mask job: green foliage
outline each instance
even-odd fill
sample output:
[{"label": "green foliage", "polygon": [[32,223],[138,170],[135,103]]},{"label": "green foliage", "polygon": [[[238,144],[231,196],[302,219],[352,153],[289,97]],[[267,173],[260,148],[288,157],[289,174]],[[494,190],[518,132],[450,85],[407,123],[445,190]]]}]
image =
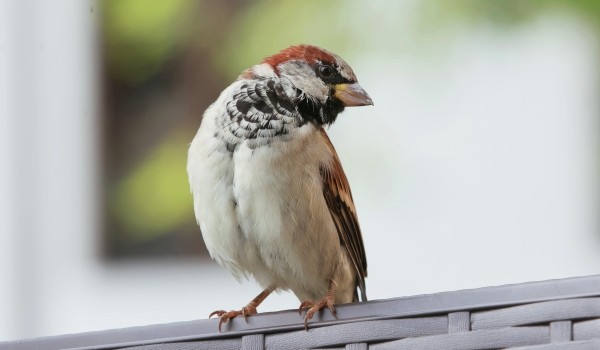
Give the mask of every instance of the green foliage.
[{"label": "green foliage", "polygon": [[189,142],[187,133],[185,136],[176,133],[170,135],[124,179],[119,183],[113,195],[112,202],[110,207],[119,224],[123,227],[124,231],[138,238],[150,238],[176,230],[193,216],[192,209],[192,201],[185,171],[186,167],[187,146]]},{"label": "green foliage", "polygon": [[106,56],[110,70],[121,79],[133,83],[141,82],[157,72],[161,64],[174,54],[175,48],[180,44],[185,32],[185,15],[191,5],[191,1],[183,0],[155,0],[150,2],[142,0],[109,0],[102,2],[103,10],[104,39],[106,47]]}]

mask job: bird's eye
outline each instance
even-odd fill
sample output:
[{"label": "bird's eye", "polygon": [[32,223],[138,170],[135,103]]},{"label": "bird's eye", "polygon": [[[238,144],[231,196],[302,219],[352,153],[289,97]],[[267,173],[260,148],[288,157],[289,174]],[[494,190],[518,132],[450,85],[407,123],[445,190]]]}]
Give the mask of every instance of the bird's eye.
[{"label": "bird's eye", "polygon": [[321,76],[326,77],[328,77],[332,75],[333,73],[333,69],[329,66],[325,65],[321,65],[318,69]]}]

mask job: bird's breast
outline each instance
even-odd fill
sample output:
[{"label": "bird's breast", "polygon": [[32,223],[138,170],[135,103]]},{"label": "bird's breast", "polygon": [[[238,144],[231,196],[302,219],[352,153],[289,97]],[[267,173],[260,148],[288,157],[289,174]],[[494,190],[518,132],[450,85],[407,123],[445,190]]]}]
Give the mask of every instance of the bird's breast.
[{"label": "bird's breast", "polygon": [[339,240],[322,192],[322,181],[319,169],[320,165],[330,160],[331,155],[323,143],[318,131],[313,125],[304,125],[289,141],[276,141],[267,146],[252,149],[243,144],[233,153],[233,161],[235,169],[233,177],[233,197],[236,203],[237,220],[248,245],[244,258],[261,284],[268,284],[268,279],[284,288],[296,289],[293,283],[312,283],[311,279],[321,284],[319,276],[326,276],[333,269],[335,262],[331,253],[339,250]]}]

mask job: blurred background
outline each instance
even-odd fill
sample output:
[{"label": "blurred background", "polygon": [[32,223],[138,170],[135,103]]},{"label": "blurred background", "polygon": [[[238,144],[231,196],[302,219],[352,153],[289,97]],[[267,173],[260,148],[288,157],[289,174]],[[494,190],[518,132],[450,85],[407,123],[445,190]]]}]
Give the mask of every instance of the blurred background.
[{"label": "blurred background", "polygon": [[[238,282],[208,258],[194,218],[185,169],[187,148],[200,123],[202,112],[243,69],[292,44],[307,43],[322,46],[346,58],[375,102],[375,107],[347,110],[329,131],[353,188],[369,261],[368,295],[373,299],[600,273],[600,1],[358,1],[296,1],[82,0],[0,0],[0,315],[0,340],[206,318],[212,310],[240,308],[260,291],[253,281]],[[298,302],[292,294],[284,293],[269,298],[258,311],[297,308]]]}]

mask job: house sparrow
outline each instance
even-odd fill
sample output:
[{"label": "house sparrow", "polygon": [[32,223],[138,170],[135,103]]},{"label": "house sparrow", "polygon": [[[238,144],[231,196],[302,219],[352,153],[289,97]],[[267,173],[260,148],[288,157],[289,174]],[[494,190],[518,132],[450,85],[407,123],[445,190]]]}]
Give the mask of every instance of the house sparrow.
[{"label": "house sparrow", "polygon": [[349,185],[335,150],[324,128],[333,123],[345,107],[372,105],[372,100],[359,84],[350,66],[339,56],[315,46],[300,45],[287,48],[243,72],[205,112],[200,127],[190,146],[187,169],[194,200],[195,214],[210,256],[237,277],[252,275],[265,290],[240,310],[227,311],[219,310],[210,314],[220,317],[219,328],[231,318],[256,314],[258,305],[274,290],[290,290],[301,300],[300,311],[307,310],[304,320],[305,327],[315,313],[326,307],[335,315],[334,303],[347,303],[358,301],[358,287],[363,302],[367,300],[365,286],[367,266],[363,242]]}]

